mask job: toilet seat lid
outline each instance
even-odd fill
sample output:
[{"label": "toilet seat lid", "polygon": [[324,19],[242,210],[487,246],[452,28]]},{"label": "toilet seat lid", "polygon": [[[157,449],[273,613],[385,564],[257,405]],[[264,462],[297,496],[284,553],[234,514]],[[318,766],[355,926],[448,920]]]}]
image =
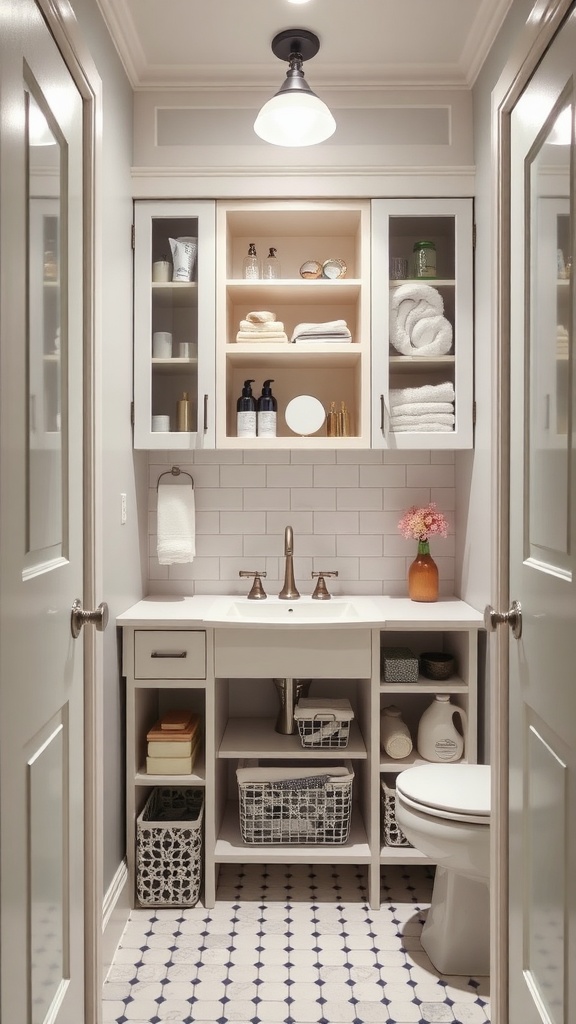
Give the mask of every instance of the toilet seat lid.
[{"label": "toilet seat lid", "polygon": [[488,824],[490,816],[490,765],[451,763],[419,765],[401,772],[397,777],[396,784],[397,790],[411,806],[433,815]]}]

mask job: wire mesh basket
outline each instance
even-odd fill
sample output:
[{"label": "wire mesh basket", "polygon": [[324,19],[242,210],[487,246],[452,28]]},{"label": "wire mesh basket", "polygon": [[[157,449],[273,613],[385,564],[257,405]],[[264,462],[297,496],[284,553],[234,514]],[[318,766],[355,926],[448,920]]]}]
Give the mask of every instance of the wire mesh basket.
[{"label": "wire mesh basket", "polygon": [[389,787],[384,780],[381,780],[381,820],[382,840],[385,845],[399,847],[411,847],[412,845],[406,838],[396,821],[395,811],[396,797],[396,791],[394,787]]},{"label": "wire mesh basket", "polygon": [[244,843],[255,845],[290,844],[344,844],[349,838],[352,809],[352,793],[354,774],[351,763],[348,761],[337,769],[344,774],[331,774],[324,761],[319,767],[307,769],[290,767],[272,769],[271,774],[283,774],[285,778],[275,778],[269,781],[250,776],[248,771],[238,770],[240,832]]},{"label": "wire mesh basket", "polygon": [[198,900],[202,871],[202,828],[204,801],[204,790],[199,788],[158,788],[153,790],[137,820],[136,839],[136,890],[139,904],[151,906],[193,906]]},{"label": "wire mesh basket", "polygon": [[347,699],[339,700],[330,700],[326,702],[326,707],[322,707],[322,700],[310,699],[300,699],[294,711],[294,717],[297,724],[301,742],[302,748],[345,748],[348,744],[352,719],[354,715],[351,705]]}]

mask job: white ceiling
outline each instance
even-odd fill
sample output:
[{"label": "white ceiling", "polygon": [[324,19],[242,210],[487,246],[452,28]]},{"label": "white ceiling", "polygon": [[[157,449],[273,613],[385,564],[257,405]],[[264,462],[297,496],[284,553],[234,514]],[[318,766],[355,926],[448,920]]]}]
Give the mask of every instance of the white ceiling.
[{"label": "white ceiling", "polygon": [[320,53],[303,67],[313,89],[318,85],[343,86],[353,89],[400,86],[471,87],[513,0],[314,0],[300,5],[284,0],[97,0],[134,89],[178,88],[209,89],[279,87],[288,66],[273,55],[269,44],[276,33],[284,29],[307,28],[320,37]]}]

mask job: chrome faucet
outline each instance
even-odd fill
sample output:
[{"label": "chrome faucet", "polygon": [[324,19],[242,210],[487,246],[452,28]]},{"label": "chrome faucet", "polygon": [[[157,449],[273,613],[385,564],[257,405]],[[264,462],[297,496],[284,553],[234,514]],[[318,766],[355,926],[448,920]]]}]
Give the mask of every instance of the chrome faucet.
[{"label": "chrome faucet", "polygon": [[293,566],[293,530],[291,526],[285,527],[285,542],[284,546],[285,564],[285,574],[284,585],[278,596],[279,599],[290,600],[298,599],[300,595],[296,587]]}]

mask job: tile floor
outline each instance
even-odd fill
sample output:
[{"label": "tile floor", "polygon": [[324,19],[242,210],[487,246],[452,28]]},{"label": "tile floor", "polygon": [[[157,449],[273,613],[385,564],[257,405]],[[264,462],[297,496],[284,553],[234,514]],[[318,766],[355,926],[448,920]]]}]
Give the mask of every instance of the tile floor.
[{"label": "tile floor", "polygon": [[378,912],[368,909],[364,868],[351,865],[288,866],[236,865],[222,865],[216,907],[209,911],[199,905],[190,909],[133,910],[103,989],[103,1019],[106,1024],[155,1024],[166,1021],[182,1024],[369,1024],[489,1024],[489,979],[438,976],[420,945],[420,934],[430,899],[433,875],[427,867],[395,867],[382,869],[382,905]]}]

